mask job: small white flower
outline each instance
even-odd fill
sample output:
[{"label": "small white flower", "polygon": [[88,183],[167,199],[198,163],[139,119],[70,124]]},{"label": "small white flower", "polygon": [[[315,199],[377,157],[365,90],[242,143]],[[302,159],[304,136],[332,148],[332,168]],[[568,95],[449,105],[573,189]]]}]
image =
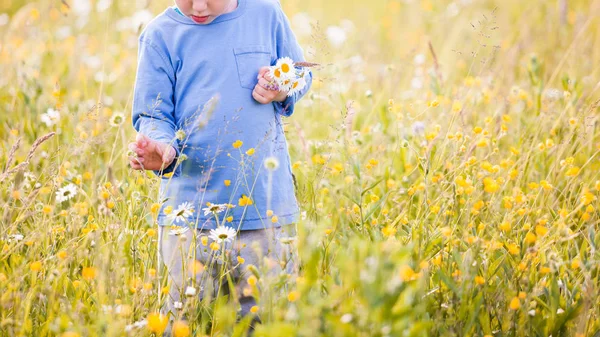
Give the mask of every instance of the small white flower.
[{"label": "small white flower", "polygon": [[414,135],[423,135],[425,130],[425,125],[424,123],[420,121],[415,121],[417,122],[413,123],[411,127]]},{"label": "small white flower", "polygon": [[35,175],[29,172],[25,172],[27,173],[24,173],[23,186],[25,189],[30,189],[31,187],[31,183],[37,179]]},{"label": "small white flower", "polygon": [[557,310],[557,314],[559,314],[559,315],[565,312],[564,311],[564,310],[560,308]]},{"label": "small white flower", "polygon": [[326,31],[326,35],[328,40],[333,47],[339,47],[346,41],[347,37],[346,31],[342,28],[338,26],[329,26]]},{"label": "small white flower", "polygon": [[275,157],[269,157],[265,159],[264,164],[265,168],[270,171],[275,171],[279,166],[279,162],[277,158]]},{"label": "small white flower", "polygon": [[13,234],[8,236],[8,241],[9,243],[14,240],[16,242],[23,240],[24,236],[20,234]]},{"label": "small white flower", "polygon": [[188,202],[183,202],[182,204],[178,205],[178,208],[171,213],[167,215],[167,219],[170,221],[181,222],[185,222],[188,217],[192,216],[193,211],[194,213],[194,208],[192,204]]},{"label": "small white flower", "polygon": [[417,65],[422,65],[425,61],[425,55],[420,53],[421,54],[417,54],[414,58],[414,63]]},{"label": "small white flower", "polygon": [[111,126],[115,127],[119,127],[124,121],[124,114],[120,112],[114,112],[109,121]]},{"label": "small white flower", "polygon": [[71,183],[61,188],[55,193],[56,199],[58,203],[72,199],[77,193],[77,187],[73,184]]},{"label": "small white flower", "polygon": [[109,9],[112,4],[112,0],[99,0],[96,4],[96,9],[98,12],[102,12],[107,10],[108,9]]},{"label": "small white flower", "polygon": [[60,112],[54,109],[50,108],[49,108],[46,113],[42,114],[40,117],[42,121],[46,124],[46,126],[50,127],[56,124],[60,121]]},{"label": "small white flower", "polygon": [[341,317],[340,321],[343,323],[349,323],[352,319],[353,318],[352,314],[348,313],[346,314],[345,314]]},{"label": "small white flower", "polygon": [[536,312],[533,308],[532,310],[528,311],[529,316],[533,316],[531,317],[535,316]]},{"label": "small white flower", "polygon": [[186,132],[184,130],[180,129],[175,133],[177,139],[181,141],[183,141],[184,140],[186,136]]},{"label": "small white flower", "polygon": [[175,301],[174,304],[174,308],[177,309],[182,309],[183,307],[183,303],[178,301]]},{"label": "small white flower", "polygon": [[368,90],[365,92],[365,96],[368,98],[372,97],[373,93],[372,94],[372,90]]},{"label": "small white flower", "polygon": [[308,36],[312,33],[311,18],[306,12],[300,12],[302,13],[298,13],[292,17],[292,24],[294,27],[294,32],[297,32],[299,35]]},{"label": "small white flower", "polygon": [[8,24],[9,20],[9,18],[8,14],[5,13],[1,13],[3,14],[0,14],[0,26],[4,26],[4,25]]},{"label": "small white flower", "polygon": [[293,242],[296,238],[296,236],[283,236],[279,238],[279,241],[283,244],[289,244]]},{"label": "small white flower", "polygon": [[185,291],[185,295],[188,296],[192,296],[196,295],[196,288],[189,286],[188,286]]},{"label": "small white flower", "polygon": [[411,81],[411,87],[414,89],[419,89],[423,88],[423,82],[420,77],[414,77]]},{"label": "small white flower", "polygon": [[236,235],[236,230],[230,227],[224,226],[220,226],[215,229],[212,229],[210,232],[209,237],[213,240],[219,243],[232,241]]},{"label": "small white flower", "polygon": [[205,216],[210,214],[214,212],[217,213],[219,213],[227,209],[227,204],[212,204],[208,207],[203,208]]}]

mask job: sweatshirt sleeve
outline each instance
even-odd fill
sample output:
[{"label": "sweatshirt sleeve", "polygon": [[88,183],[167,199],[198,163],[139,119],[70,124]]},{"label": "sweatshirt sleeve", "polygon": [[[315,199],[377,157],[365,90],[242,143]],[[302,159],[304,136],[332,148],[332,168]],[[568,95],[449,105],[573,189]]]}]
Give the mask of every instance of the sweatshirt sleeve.
[{"label": "sweatshirt sleeve", "polygon": [[[291,28],[290,22],[281,7],[281,4],[277,0],[277,26],[276,30],[277,52],[277,58],[285,57],[289,57],[296,62],[301,62],[306,61],[304,57],[303,50],[299,44]],[[277,112],[283,116],[288,117],[292,115],[294,111],[294,107],[297,101],[303,97],[309,89],[312,83],[312,73],[309,68],[306,68],[306,84],[303,89],[287,97],[285,101],[281,102],[273,102],[274,105]]]},{"label": "sweatshirt sleeve", "polygon": [[154,140],[172,145],[176,151],[176,156],[172,163],[162,170],[152,170],[158,176],[173,172],[173,176],[177,176],[179,172],[174,172],[180,153],[179,143],[175,135],[177,125],[174,115],[174,109],[173,90],[175,82],[175,76],[171,64],[167,60],[166,54],[148,40],[144,39],[142,35],[139,40],[138,59],[138,65],[134,89],[132,108],[132,123],[136,131],[145,135]]}]

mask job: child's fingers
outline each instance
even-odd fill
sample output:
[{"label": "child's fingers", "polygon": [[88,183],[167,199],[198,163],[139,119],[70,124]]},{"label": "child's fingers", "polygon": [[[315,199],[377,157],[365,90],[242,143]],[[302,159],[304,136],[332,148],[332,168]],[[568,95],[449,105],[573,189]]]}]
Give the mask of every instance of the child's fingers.
[{"label": "child's fingers", "polygon": [[257,92],[257,89],[263,89],[259,87],[255,87],[255,90],[253,90],[252,95],[254,99],[258,102],[262,104],[264,104],[268,103],[268,100],[263,96]]},{"label": "child's fingers", "polygon": [[259,78],[258,84],[262,87],[267,90],[275,91],[278,89],[276,84],[270,82],[263,78],[261,78],[260,80]]},{"label": "child's fingers", "polygon": [[267,72],[262,76],[268,81],[273,81],[273,79],[270,75],[269,72]]},{"label": "child's fingers", "polygon": [[268,74],[269,68],[270,67],[264,66],[260,68],[258,74],[257,78],[260,78],[265,76],[265,74]]},{"label": "child's fingers", "polygon": [[139,156],[144,155],[145,151],[144,150],[139,148],[136,143],[130,143],[128,146],[129,150],[133,151],[134,152]]},{"label": "child's fingers", "polygon": [[148,143],[149,139],[148,137],[140,133],[137,133],[136,138],[136,142],[137,146],[141,147],[145,147]]},{"label": "child's fingers", "polygon": [[268,99],[273,97],[277,94],[273,91],[271,91],[266,89],[259,85],[257,85],[254,90],[255,91],[261,96],[268,100]]},{"label": "child's fingers", "polygon": [[134,158],[130,157],[129,164],[132,169],[141,170],[143,170],[143,158],[138,158],[141,160],[137,160],[137,158]]},{"label": "child's fingers", "polygon": [[145,159],[146,158],[138,157],[129,156],[128,158],[131,163],[135,162],[136,163],[144,163]]}]

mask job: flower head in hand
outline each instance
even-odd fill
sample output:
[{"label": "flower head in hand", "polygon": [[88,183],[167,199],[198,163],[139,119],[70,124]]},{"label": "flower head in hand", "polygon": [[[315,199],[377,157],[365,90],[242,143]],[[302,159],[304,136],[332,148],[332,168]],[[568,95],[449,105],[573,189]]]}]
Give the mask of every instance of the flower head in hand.
[{"label": "flower head in hand", "polygon": [[253,98],[258,102],[264,104],[270,103],[274,101],[281,102],[285,100],[287,94],[287,90],[282,90],[281,86],[278,85],[268,73],[270,68],[265,66],[259,70],[258,78],[258,82],[255,87],[252,93]]}]

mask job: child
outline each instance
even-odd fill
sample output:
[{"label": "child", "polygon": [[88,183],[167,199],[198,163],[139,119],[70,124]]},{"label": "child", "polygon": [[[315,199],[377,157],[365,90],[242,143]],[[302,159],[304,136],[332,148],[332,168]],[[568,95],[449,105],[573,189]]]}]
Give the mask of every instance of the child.
[{"label": "child", "polygon": [[[236,290],[241,306],[241,316],[257,311],[247,283],[247,265],[260,266],[263,255],[279,262],[279,266],[289,274],[297,267],[290,256],[293,252],[284,237],[293,237],[299,213],[287,144],[281,121],[282,116],[291,117],[296,102],[305,95],[312,82],[312,74],[307,71],[305,88],[288,96],[286,91],[274,90],[268,68],[280,58],[289,57],[295,62],[304,61],[303,50],[298,44],[278,0],[175,0],[176,6],[168,8],[148,24],[139,38],[138,67],[134,89],[132,122],[139,135],[129,147],[137,156],[129,156],[131,168],[139,170],[151,170],[161,178],[159,192],[162,204],[158,213],[159,235],[159,260],[165,263],[171,283],[167,309],[179,317],[177,310],[185,301],[184,293],[203,296],[204,290],[217,290],[226,279],[217,282],[219,265],[237,266],[231,273],[236,279]],[[214,288],[208,281],[212,276],[217,283]],[[258,249],[253,249],[252,242],[258,242]]]}]

